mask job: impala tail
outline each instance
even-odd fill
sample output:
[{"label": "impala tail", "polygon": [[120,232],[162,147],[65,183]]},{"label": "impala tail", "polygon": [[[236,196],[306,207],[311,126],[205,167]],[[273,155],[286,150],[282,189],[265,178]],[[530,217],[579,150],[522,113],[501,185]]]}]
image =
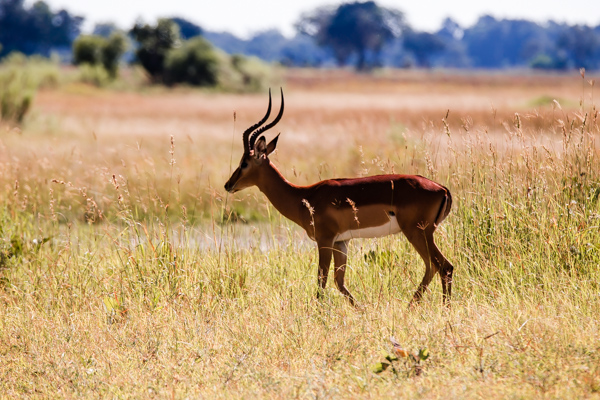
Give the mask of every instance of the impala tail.
[{"label": "impala tail", "polygon": [[435,224],[438,227],[449,214],[451,210],[452,202],[452,197],[450,192],[447,188],[442,186],[445,190],[445,194],[436,217]]}]

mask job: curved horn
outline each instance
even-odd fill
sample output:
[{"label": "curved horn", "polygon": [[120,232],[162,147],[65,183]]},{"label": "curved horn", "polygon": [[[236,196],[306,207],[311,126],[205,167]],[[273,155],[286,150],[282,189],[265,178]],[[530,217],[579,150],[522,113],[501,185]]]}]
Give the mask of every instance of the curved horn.
[{"label": "curved horn", "polygon": [[249,140],[249,136],[252,131],[260,127],[267,120],[270,115],[272,103],[271,96],[271,91],[269,88],[269,102],[267,111],[265,115],[260,121],[253,125],[245,131],[244,130],[243,136],[243,140],[244,152],[247,153],[252,149],[250,149]]},{"label": "curved horn", "polygon": [[254,145],[256,138],[262,133],[266,131],[276,125],[282,117],[284,109],[284,99],[283,92],[282,88],[280,88],[281,94],[281,105],[280,110],[278,114],[275,119],[269,124],[255,131],[251,136],[249,142],[249,149],[252,149]]}]

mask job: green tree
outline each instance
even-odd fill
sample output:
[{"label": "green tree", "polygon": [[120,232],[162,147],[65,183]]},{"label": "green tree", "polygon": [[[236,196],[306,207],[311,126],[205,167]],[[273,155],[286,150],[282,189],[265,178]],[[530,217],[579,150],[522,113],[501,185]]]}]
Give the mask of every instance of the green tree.
[{"label": "green tree", "polygon": [[107,38],[95,35],[83,35],[76,39],[73,45],[73,62],[75,65],[88,64],[94,66],[102,66],[112,79],[117,77],[119,60],[126,48],[125,39],[122,34],[115,32]]},{"label": "green tree", "polygon": [[600,65],[600,32],[596,33],[593,28],[587,26],[575,25],[568,28],[560,35],[556,43],[557,49],[567,56],[573,67],[578,68],[583,67],[587,69],[597,69]]},{"label": "green tree", "polygon": [[124,36],[117,32],[113,32],[105,42],[102,51],[102,64],[112,78],[116,77],[118,70],[119,61],[126,49],[126,42]]},{"label": "green tree", "polygon": [[73,42],[73,64],[78,65],[85,64],[96,65],[101,63],[102,49],[105,39],[99,36],[93,35],[81,35]]},{"label": "green tree", "polygon": [[380,50],[386,42],[400,35],[405,27],[404,17],[401,11],[380,7],[374,1],[346,3],[336,8],[328,7],[322,7],[302,16],[296,26],[298,32],[314,37],[319,45],[331,48],[339,65],[345,65],[351,57],[356,56],[356,69],[365,70],[377,64]]},{"label": "green tree", "polygon": [[203,32],[202,28],[195,24],[183,18],[179,17],[174,17],[170,19],[174,22],[174,23],[178,25],[182,39],[187,40],[197,36],[201,36]]},{"label": "green tree", "polygon": [[48,56],[53,49],[69,48],[74,40],[79,34],[81,25],[83,21],[82,17],[74,16],[63,10],[54,13],[44,1],[34,2],[30,7],[26,7],[24,0],[0,0],[0,41],[4,46],[0,56],[4,56],[14,50],[28,55],[37,54]]},{"label": "green tree", "polygon": [[212,46],[206,40],[201,37],[195,37],[185,42],[181,47],[173,49],[168,52],[165,62],[165,74],[164,79],[167,84],[181,83],[186,83],[197,86],[214,86],[218,83],[219,59]]},{"label": "green tree", "polygon": [[547,38],[547,29],[531,21],[521,20],[497,19],[488,15],[479,18],[473,26],[464,30],[464,35],[461,40],[464,45],[468,55],[471,59],[475,68],[496,68],[520,66],[528,65],[531,59],[537,54],[544,52],[551,42]]},{"label": "green tree", "polygon": [[418,66],[427,68],[430,67],[430,57],[435,54],[443,50],[445,46],[444,42],[440,36],[426,32],[417,32],[407,28],[403,37],[403,42],[405,49],[413,53],[417,62]]},{"label": "green tree", "polygon": [[178,25],[170,19],[160,19],[156,26],[136,24],[130,32],[134,40],[138,42],[138,47],[135,53],[137,60],[149,74],[152,80],[157,81],[162,81],[164,77],[165,60],[168,52],[179,44],[180,38]]},{"label": "green tree", "polygon": [[99,23],[95,24],[95,25],[92,32],[93,35],[101,36],[107,38],[111,36],[111,34],[116,33],[114,32],[119,32],[120,30],[115,23],[111,22],[102,22],[104,23]]}]

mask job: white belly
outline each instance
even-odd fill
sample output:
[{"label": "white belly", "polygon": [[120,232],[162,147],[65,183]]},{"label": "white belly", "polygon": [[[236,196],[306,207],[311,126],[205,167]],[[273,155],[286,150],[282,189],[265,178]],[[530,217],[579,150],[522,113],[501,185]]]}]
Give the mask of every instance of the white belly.
[{"label": "white belly", "polygon": [[337,235],[334,241],[344,241],[356,238],[372,238],[381,237],[397,233],[401,231],[401,230],[395,217],[391,217],[388,223],[378,226],[357,229],[353,230],[349,230],[341,233]]}]

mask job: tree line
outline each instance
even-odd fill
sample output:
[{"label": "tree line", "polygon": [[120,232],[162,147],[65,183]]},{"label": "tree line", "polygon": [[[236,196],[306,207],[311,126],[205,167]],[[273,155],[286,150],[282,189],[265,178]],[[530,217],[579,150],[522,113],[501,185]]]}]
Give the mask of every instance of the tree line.
[{"label": "tree line", "polygon": [[251,82],[254,78],[248,67],[249,56],[289,66],[327,67],[334,66],[352,66],[361,71],[379,67],[412,68],[478,68],[497,69],[525,67],[552,70],[564,70],[583,67],[592,70],[600,68],[600,25],[595,27],[549,22],[541,24],[526,20],[505,19],[483,16],[471,27],[463,27],[448,17],[436,32],[424,32],[412,28],[400,10],[380,6],[373,1],[344,3],[334,6],[319,7],[300,16],[295,26],[296,34],[289,39],[276,30],[261,31],[246,41],[226,32],[210,32],[183,18],[177,17],[160,19],[155,25],[138,23],[127,30],[121,30],[112,23],[98,24],[91,35],[81,35],[81,28],[84,18],[62,10],[54,11],[42,0],[27,6],[23,0],[0,0],[0,59],[12,52],[44,55],[57,54],[65,61],[101,68],[110,77],[115,77],[120,63],[124,60],[141,64],[153,81],[169,84],[184,82],[196,85],[213,86],[221,79],[236,79],[241,82]]},{"label": "tree line", "polygon": [[450,18],[445,19],[436,32],[423,32],[412,28],[401,11],[379,6],[373,0],[318,8],[301,16],[296,24],[297,35],[288,39],[276,30],[263,31],[244,41],[228,33],[204,32],[205,36],[215,45],[227,51],[235,51],[292,66],[353,66],[360,70],[378,67],[418,68],[471,68],[486,69],[531,68],[551,70],[565,70],[583,67],[592,70],[600,68],[600,26],[571,25],[549,21],[543,24],[521,19],[498,19],[488,15],[481,16],[471,27],[463,27]]}]

